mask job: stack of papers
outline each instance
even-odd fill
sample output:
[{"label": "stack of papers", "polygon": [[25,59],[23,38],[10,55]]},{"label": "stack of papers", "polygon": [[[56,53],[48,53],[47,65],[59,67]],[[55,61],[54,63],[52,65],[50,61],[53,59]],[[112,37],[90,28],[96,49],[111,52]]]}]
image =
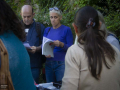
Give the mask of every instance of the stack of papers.
[{"label": "stack of papers", "polygon": [[54,46],[52,44],[53,40],[49,39],[45,37],[43,37],[42,50],[42,55],[51,55],[51,57],[54,57],[53,50],[54,50]]}]

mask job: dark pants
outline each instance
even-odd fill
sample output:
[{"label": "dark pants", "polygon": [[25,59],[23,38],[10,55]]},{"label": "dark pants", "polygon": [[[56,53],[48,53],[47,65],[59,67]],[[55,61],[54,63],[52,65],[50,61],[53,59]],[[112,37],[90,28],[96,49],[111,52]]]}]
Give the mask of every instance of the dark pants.
[{"label": "dark pants", "polygon": [[32,74],[34,80],[38,85],[39,81],[40,71],[40,68],[31,68]]}]

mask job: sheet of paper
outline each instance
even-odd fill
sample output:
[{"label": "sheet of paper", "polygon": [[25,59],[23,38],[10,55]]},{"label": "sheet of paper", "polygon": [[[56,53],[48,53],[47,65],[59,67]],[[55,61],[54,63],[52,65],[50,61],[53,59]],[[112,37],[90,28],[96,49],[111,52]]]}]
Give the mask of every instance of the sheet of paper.
[{"label": "sheet of paper", "polygon": [[28,44],[30,43],[23,43],[23,45],[28,49],[32,49],[29,47],[32,47]]},{"label": "sheet of paper", "polygon": [[54,57],[53,50],[54,50],[54,46],[50,43],[54,42],[52,40],[45,37],[43,37],[43,41],[42,50],[42,55],[51,55],[51,57]]}]

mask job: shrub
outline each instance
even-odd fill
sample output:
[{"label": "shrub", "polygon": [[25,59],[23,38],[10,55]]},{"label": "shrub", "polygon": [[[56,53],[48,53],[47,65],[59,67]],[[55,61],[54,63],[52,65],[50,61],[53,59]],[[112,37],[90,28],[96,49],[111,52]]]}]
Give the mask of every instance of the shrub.
[{"label": "shrub", "polygon": [[[84,6],[89,5],[102,12],[104,16],[108,30],[112,31],[113,32],[120,38],[120,34],[119,36],[120,30],[120,9],[119,0],[103,0],[105,1],[101,0],[63,0],[65,1],[61,0],[6,0],[10,5],[19,17],[21,19],[20,13],[21,6],[25,4],[30,4],[32,5],[34,9],[36,14],[35,15],[35,20],[43,23],[46,27],[51,26],[49,18],[49,7],[51,7],[56,6],[62,10],[63,14],[63,18],[61,22],[63,24],[70,27],[72,30],[74,36],[75,38],[75,35],[72,25],[74,17],[75,12],[80,8]],[[18,8],[19,6],[20,8]]]}]

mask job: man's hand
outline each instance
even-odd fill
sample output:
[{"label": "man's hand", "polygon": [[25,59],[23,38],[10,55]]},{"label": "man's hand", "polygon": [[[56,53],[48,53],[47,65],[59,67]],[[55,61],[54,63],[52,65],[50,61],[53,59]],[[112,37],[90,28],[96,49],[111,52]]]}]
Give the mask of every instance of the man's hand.
[{"label": "man's hand", "polygon": [[32,49],[28,51],[34,54],[37,50],[37,47],[36,46],[31,46],[33,47],[29,47]]},{"label": "man's hand", "polygon": [[27,49],[28,51],[34,54],[36,52],[41,52],[41,46],[36,46],[38,47],[34,46],[29,47],[32,49]]}]

